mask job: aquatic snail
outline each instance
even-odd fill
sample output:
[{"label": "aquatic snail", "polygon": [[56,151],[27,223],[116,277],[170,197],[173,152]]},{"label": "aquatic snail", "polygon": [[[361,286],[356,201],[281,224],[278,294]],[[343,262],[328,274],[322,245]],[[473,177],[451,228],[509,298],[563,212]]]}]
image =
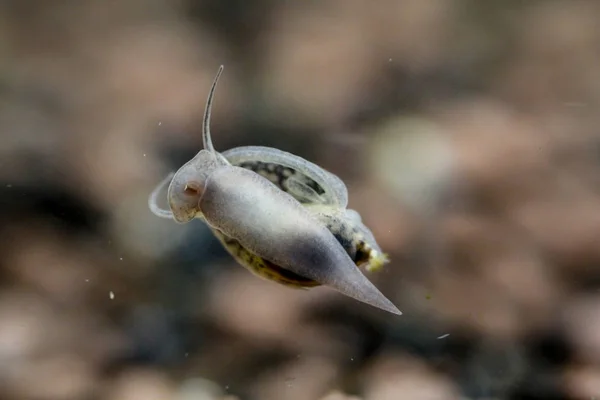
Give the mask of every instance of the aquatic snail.
[{"label": "aquatic snail", "polygon": [[[179,223],[186,223],[197,217],[203,220],[237,262],[258,276],[293,288],[307,288],[323,285],[334,289],[349,297],[395,314],[402,314],[360,271],[359,266],[366,266],[366,270],[376,270],[387,262],[387,257],[378,246],[371,232],[362,222],[358,212],[346,208],[348,201],[347,188],[337,176],[295,155],[271,148],[252,146],[234,148],[219,154],[213,147],[210,130],[210,118],[215,89],[223,69],[221,65],[212,84],[205,107],[202,130],[204,148],[176,172],[168,175],[150,194],[148,202],[151,211],[157,216],[172,219]],[[158,207],[158,195],[168,183],[168,210]]]}]

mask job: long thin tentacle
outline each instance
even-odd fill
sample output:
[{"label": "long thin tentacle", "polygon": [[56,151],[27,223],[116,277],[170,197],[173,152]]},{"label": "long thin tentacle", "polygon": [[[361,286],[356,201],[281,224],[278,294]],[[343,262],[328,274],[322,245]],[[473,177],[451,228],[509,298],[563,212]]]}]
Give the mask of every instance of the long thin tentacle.
[{"label": "long thin tentacle", "polygon": [[152,213],[159,217],[169,219],[173,219],[173,213],[169,210],[161,208],[158,204],[158,195],[166,185],[170,182],[174,175],[172,171],[170,174],[161,181],[151,193],[148,199],[148,205]]},{"label": "long thin tentacle", "polygon": [[212,143],[210,129],[210,119],[212,106],[214,95],[215,90],[220,76],[224,69],[223,65],[221,65],[213,82],[208,96],[203,119],[202,136],[203,134],[203,148],[211,152],[214,153],[216,152]]}]

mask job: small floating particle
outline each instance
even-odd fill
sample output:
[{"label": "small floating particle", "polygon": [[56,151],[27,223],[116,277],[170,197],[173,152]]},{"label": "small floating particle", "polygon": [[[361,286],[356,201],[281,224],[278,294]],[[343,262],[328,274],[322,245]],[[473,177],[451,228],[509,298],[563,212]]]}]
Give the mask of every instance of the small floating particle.
[{"label": "small floating particle", "polygon": [[116,297],[115,296],[113,291],[110,291],[109,294],[110,299],[112,300]]},{"label": "small floating particle", "polygon": [[442,335],[436,338],[439,339],[443,339],[449,336],[451,334],[446,334]]}]

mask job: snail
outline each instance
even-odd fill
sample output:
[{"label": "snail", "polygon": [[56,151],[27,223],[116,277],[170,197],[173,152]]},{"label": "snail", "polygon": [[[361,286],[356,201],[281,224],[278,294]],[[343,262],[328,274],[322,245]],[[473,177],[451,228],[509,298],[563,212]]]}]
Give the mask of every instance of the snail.
[{"label": "snail", "polygon": [[221,154],[232,164],[251,170],[266,178],[282,190],[290,194],[317,216],[332,232],[358,266],[366,265],[366,271],[376,271],[389,261],[378,245],[372,233],[362,222],[360,214],[354,210],[346,209],[348,202],[348,193],[345,184],[336,176],[316,165],[298,156],[277,149],[258,146],[245,146],[227,150]]},{"label": "snail", "polygon": [[[220,154],[213,147],[210,130],[210,117],[215,90],[223,69],[221,65],[212,84],[205,107],[202,129],[203,149],[175,173],[171,173],[159,183],[149,196],[148,203],[150,209],[156,216],[172,219],[181,224],[187,223],[196,218],[203,220],[237,262],[258,276],[291,287],[304,289],[324,285],[354,299],[395,314],[403,314],[360,272],[359,265],[367,265],[368,270],[377,269],[387,262],[387,256],[382,253],[371,232],[362,222],[357,211],[346,209],[348,198],[347,189],[338,177],[299,157],[276,149],[251,146],[232,149]],[[158,195],[168,183],[167,195],[169,211],[158,206]]]}]

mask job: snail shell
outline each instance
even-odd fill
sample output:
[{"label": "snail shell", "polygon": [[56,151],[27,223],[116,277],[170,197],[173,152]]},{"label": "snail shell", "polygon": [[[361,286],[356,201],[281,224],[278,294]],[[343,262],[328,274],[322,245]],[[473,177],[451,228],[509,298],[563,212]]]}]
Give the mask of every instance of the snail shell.
[{"label": "snail shell", "polygon": [[[230,152],[228,156],[215,152],[210,133],[210,114],[216,85],[223,69],[221,65],[209,93],[203,120],[203,149],[175,173],[164,179],[149,196],[149,208],[158,216],[174,219],[177,223],[186,223],[195,218],[203,219],[237,261],[259,275],[290,286],[307,287],[325,285],[355,299],[395,314],[402,314],[359,270],[356,262],[333,232],[341,230],[334,226],[357,226],[364,238],[374,244],[374,239],[355,211],[345,209],[347,202],[347,190],[342,181],[334,175],[298,157],[272,149],[252,147]],[[300,173],[278,185],[253,170],[233,165],[229,158],[240,163],[249,153],[267,162],[274,159],[278,165],[293,164]],[[161,209],[157,203],[158,193],[169,182],[167,198],[170,210]],[[347,234],[338,237],[347,238]],[[308,164],[314,167],[305,168]]]},{"label": "snail shell", "polygon": [[374,271],[379,269],[388,262],[388,256],[382,252],[371,231],[363,223],[359,213],[354,210],[346,209],[348,202],[348,192],[344,183],[337,176],[302,158],[287,152],[272,148],[259,146],[244,146],[225,151],[221,154],[233,165],[251,170],[266,178],[282,190],[288,193],[314,213],[330,230],[346,250],[358,267],[366,266],[367,271]]}]

